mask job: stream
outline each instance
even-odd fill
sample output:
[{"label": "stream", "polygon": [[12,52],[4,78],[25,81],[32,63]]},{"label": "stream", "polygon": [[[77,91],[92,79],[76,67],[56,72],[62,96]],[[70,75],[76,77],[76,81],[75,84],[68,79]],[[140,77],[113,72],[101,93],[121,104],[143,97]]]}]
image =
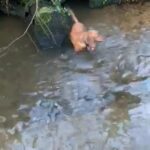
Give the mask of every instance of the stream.
[{"label": "stream", "polygon": [[[38,51],[28,35],[25,36],[7,49],[7,50],[0,54],[0,150],[149,150],[150,144],[149,140],[150,138],[150,42],[150,2],[143,5],[133,5],[111,6],[101,9],[90,9],[81,5],[74,6],[73,9],[78,17],[87,27],[96,29],[105,37],[105,41],[98,44],[95,52],[84,52],[80,54],[75,54],[71,46],[66,46],[61,49],[53,49],[50,51]],[[16,17],[5,16],[0,15],[0,47],[6,46],[11,41],[24,32],[25,28],[24,22]]]}]

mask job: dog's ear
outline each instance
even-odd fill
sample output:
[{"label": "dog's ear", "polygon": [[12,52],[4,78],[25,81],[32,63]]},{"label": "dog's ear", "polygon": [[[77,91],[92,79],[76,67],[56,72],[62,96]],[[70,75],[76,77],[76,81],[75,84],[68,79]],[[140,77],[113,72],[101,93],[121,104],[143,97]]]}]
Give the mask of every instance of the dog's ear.
[{"label": "dog's ear", "polygon": [[104,41],[104,37],[100,35],[98,35],[97,34],[96,41],[100,42]]}]

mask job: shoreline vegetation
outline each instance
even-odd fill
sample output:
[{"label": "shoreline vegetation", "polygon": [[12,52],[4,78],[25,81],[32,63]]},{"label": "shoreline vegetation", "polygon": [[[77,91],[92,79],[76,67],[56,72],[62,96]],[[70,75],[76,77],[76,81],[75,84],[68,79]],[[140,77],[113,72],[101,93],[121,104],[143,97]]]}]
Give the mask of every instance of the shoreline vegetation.
[{"label": "shoreline vegetation", "polygon": [[27,1],[23,0],[19,2],[17,1],[12,1],[9,4],[9,0],[1,0],[0,10],[6,14],[9,15],[13,15],[18,16],[24,19],[27,24],[27,26],[24,32],[19,36],[5,46],[0,48],[0,57],[6,55],[8,51],[8,48],[27,34],[29,30],[29,35],[33,42],[36,47],[42,49],[49,49],[55,47],[60,47],[67,35],[71,27],[71,19],[68,10],[62,7],[61,5],[61,1],[59,0],[54,0],[50,2],[42,0],[29,0]]}]

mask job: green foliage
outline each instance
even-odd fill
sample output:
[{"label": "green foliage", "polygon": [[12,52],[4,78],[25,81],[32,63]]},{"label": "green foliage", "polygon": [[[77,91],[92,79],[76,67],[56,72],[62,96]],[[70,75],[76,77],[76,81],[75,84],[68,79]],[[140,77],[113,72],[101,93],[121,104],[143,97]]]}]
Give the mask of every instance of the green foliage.
[{"label": "green foliage", "polygon": [[42,29],[42,33],[43,31],[47,36],[52,35],[52,33],[49,27],[51,21],[54,13],[56,12],[60,14],[60,16],[63,16],[64,17],[64,21],[67,14],[68,14],[67,9],[66,9],[62,7],[61,8],[61,4],[60,0],[52,0],[52,4],[48,6],[48,5],[45,6],[38,9],[38,11],[36,13],[35,21],[36,25],[37,25]]},{"label": "green foliage", "polygon": [[59,14],[62,15],[65,17],[65,16],[68,12],[67,13],[67,9],[61,7],[60,3],[56,2],[58,3],[53,3],[53,6],[50,6],[42,7],[37,11],[35,20],[36,22],[37,23],[42,20],[43,23],[46,24],[50,22],[52,17],[52,14],[55,12],[61,13]]},{"label": "green foliage", "polygon": [[43,23],[47,23],[50,22],[51,18],[51,15],[54,10],[52,9],[54,8],[47,7],[44,7],[40,8],[36,14],[36,20],[34,20],[38,22],[39,20],[43,20]]},{"label": "green foliage", "polygon": [[[52,32],[50,28],[50,25],[53,18],[53,14],[56,12],[57,13],[64,18],[64,23],[65,21],[67,13],[68,15],[67,9],[63,8],[61,5],[61,0],[52,0],[49,2],[46,0],[38,0],[38,10],[36,12],[35,18],[34,18],[36,26],[37,26],[39,31],[40,31],[46,35],[48,38],[51,35],[53,38]],[[31,6],[35,5],[36,1],[37,0],[21,0],[21,5],[24,7],[25,11],[30,11],[28,10],[32,7]],[[63,24],[63,19],[62,20],[62,22],[59,24],[61,25]]]}]

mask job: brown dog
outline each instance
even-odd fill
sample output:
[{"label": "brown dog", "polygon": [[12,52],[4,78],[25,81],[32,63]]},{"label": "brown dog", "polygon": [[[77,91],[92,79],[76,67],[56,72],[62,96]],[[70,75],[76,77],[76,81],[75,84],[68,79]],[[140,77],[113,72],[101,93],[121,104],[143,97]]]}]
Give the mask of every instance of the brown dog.
[{"label": "brown dog", "polygon": [[95,30],[87,30],[83,23],[79,22],[77,18],[70,8],[69,11],[71,15],[74,22],[74,23],[71,30],[70,35],[70,39],[74,47],[75,51],[75,52],[79,52],[84,50],[86,49],[90,51],[90,50],[94,51],[96,47],[96,43],[99,42],[103,41],[103,37],[99,35],[97,31]]}]

